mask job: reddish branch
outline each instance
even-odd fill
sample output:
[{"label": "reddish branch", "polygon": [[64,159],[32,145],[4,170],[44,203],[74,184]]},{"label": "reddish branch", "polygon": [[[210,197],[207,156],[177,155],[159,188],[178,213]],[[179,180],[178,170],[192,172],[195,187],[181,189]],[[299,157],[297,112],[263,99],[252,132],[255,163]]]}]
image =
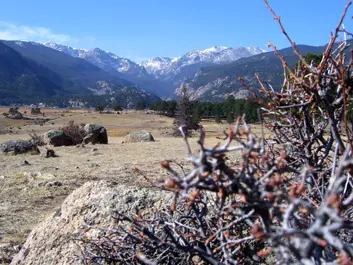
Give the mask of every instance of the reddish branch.
[{"label": "reddish branch", "polygon": [[[291,69],[275,47],[271,44],[282,63],[285,75],[284,86],[268,91],[256,73],[266,104],[261,109],[260,117],[267,131],[262,130],[261,135],[256,135],[241,116],[229,130],[224,143],[208,148],[205,143],[205,131],[201,130],[198,143],[200,151],[193,153],[184,130],[180,129],[186,143],[188,160],[192,169],[174,170],[175,165],[166,160],[160,164],[169,174],[169,178],[160,184],[160,188],[174,193],[174,200],[160,209],[135,217],[116,214],[119,225],[113,229],[100,228],[102,234],[99,238],[81,239],[82,255],[75,258],[87,264],[105,263],[120,264],[206,264],[223,265],[272,263],[281,264],[351,264],[353,256],[353,179],[353,165],[351,137],[352,119],[347,112],[352,95],[352,61],[345,63],[347,41],[343,41],[336,50],[338,34],[350,3],[345,10],[320,64],[307,63],[285,30],[280,19],[265,0],[266,4],[298,56],[300,63],[295,72]],[[240,160],[236,164],[226,157],[231,152],[238,152]],[[248,88],[243,79],[239,78],[244,87]],[[87,225],[87,229],[98,229]],[[252,91],[259,99],[259,94]]]}]

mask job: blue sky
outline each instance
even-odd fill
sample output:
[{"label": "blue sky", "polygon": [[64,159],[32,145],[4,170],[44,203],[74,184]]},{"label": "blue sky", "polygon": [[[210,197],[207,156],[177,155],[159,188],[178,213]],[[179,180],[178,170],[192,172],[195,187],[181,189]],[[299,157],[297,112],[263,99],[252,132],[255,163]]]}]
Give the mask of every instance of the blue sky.
[{"label": "blue sky", "polygon": [[[99,0],[62,0],[58,1],[44,0],[2,0],[0,14],[0,39],[16,39],[46,42],[56,42],[76,47],[89,48],[98,47],[132,59],[138,61],[157,56],[177,57],[192,49],[202,49],[215,45],[221,45],[233,47],[250,46],[258,46],[264,49],[269,40],[280,49],[289,46],[262,0]],[[269,0],[270,4],[282,19],[284,25],[291,37],[299,44],[323,45],[329,41],[330,33],[334,29],[348,0]],[[352,16],[353,12],[352,6],[345,22],[346,30],[353,30]]]}]

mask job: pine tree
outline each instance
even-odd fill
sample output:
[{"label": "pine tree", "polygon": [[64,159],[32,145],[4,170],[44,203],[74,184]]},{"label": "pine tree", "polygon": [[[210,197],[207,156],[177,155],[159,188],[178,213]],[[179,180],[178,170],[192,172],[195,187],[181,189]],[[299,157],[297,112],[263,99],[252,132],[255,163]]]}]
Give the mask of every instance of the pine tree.
[{"label": "pine tree", "polygon": [[215,110],[215,122],[218,123],[222,123],[222,105],[218,104],[217,103]]},{"label": "pine tree", "polygon": [[234,121],[234,113],[232,112],[228,112],[227,117],[227,123],[232,124]]},{"label": "pine tree", "polygon": [[220,112],[216,112],[215,117],[215,122],[218,123],[222,123]]},{"label": "pine tree", "polygon": [[200,127],[197,120],[193,119],[192,107],[192,103],[190,100],[189,95],[188,95],[186,86],[183,83],[181,86],[181,97],[177,104],[174,123],[173,122],[174,128],[173,136],[181,136],[179,129],[180,126],[183,126],[184,130],[184,133],[188,136],[190,136],[190,131],[192,130],[196,130]]}]

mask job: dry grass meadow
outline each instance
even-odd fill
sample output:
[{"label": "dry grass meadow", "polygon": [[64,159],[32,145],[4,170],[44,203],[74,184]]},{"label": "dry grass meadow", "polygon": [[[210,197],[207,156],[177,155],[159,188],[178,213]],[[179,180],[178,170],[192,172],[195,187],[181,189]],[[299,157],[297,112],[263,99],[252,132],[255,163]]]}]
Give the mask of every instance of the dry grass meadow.
[{"label": "dry grass meadow", "polygon": [[[166,159],[184,163],[186,159],[186,149],[182,138],[172,138],[169,133],[173,120],[169,118],[153,114],[131,111],[118,114],[102,114],[85,110],[70,110],[44,109],[45,117],[50,120],[41,125],[35,120],[12,120],[0,115],[0,127],[11,133],[0,134],[0,142],[12,139],[29,139],[29,133],[41,134],[51,129],[56,129],[73,120],[77,123],[96,123],[104,126],[108,129],[109,145],[87,145],[83,147],[70,146],[53,148],[58,156],[54,158],[46,158],[42,155],[24,155],[10,156],[0,155],[0,244],[21,244],[33,227],[47,215],[55,210],[69,193],[87,181],[109,178],[113,178],[130,185],[147,185],[143,177],[135,173],[134,168],[140,169],[143,173],[154,181],[163,181],[167,174],[160,166],[160,162]],[[204,121],[202,124],[206,130],[206,142],[210,147],[221,141],[223,130],[227,128],[227,124],[217,124],[212,121]],[[132,131],[140,131],[147,130],[154,136],[156,142],[122,143],[125,135]],[[197,151],[197,137],[192,137],[191,142],[192,150]],[[230,154],[230,161],[236,163],[238,154]],[[20,113],[30,113],[30,109],[20,109]],[[9,108],[0,108],[0,113],[7,112]],[[40,147],[41,153],[45,152],[45,147]],[[25,159],[30,165],[24,164]]]}]

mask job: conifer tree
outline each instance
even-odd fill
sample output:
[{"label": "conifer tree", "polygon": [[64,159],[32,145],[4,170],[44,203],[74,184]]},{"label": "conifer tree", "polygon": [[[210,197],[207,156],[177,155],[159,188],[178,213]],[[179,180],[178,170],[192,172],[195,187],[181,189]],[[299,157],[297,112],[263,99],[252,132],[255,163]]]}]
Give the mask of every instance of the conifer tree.
[{"label": "conifer tree", "polygon": [[183,126],[184,132],[187,136],[190,136],[190,131],[193,130],[197,130],[199,127],[199,121],[193,118],[192,101],[191,103],[190,98],[187,92],[187,88],[184,83],[181,86],[181,97],[178,102],[176,108],[175,119],[173,123],[174,127],[173,135],[176,136],[181,136],[179,129],[180,126]]}]

